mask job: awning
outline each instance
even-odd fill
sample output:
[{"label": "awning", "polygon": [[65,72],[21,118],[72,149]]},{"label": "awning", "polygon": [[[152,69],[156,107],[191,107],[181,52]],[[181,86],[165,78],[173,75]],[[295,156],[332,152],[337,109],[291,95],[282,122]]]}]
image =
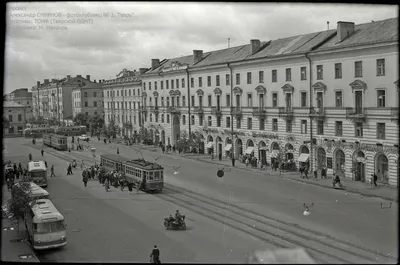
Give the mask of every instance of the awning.
[{"label": "awning", "polygon": [[298,162],[308,162],[309,160],[309,154],[303,153],[298,157]]},{"label": "awning", "polygon": [[254,147],[249,147],[245,150],[245,154],[250,154],[254,151]]},{"label": "awning", "polygon": [[278,152],[274,151],[272,152],[271,153],[270,157],[272,158],[276,158],[278,156]]},{"label": "awning", "polygon": [[206,144],[206,148],[213,148],[213,144],[215,144],[213,142],[209,142]]},{"label": "awning", "polygon": [[225,151],[230,151],[232,148],[232,144],[227,144],[225,147]]}]

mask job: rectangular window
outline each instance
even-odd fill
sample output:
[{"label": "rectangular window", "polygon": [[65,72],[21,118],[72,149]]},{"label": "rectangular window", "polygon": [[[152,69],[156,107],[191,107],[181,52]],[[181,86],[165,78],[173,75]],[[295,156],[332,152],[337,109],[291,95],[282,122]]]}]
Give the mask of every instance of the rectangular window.
[{"label": "rectangular window", "polygon": [[236,76],[236,85],[240,85],[240,73],[237,73]]},{"label": "rectangular window", "polygon": [[161,97],[161,106],[164,107],[164,97]]},{"label": "rectangular window", "polygon": [[180,87],[185,88],[185,79],[183,78],[181,79],[182,85],[182,86]]},{"label": "rectangular window", "polygon": [[278,119],[274,118],[273,120],[272,118],[272,131],[278,131]]},{"label": "rectangular window", "polygon": [[240,118],[236,118],[236,128],[239,129],[241,128],[241,119]]},{"label": "rectangular window", "polygon": [[184,96],[182,96],[182,106],[185,107],[186,105],[186,97]]},{"label": "rectangular window", "polygon": [[230,75],[228,74],[226,74],[226,85],[230,85]]},{"label": "rectangular window", "polygon": [[153,83],[149,82],[148,85],[148,89],[151,90],[151,84]]},{"label": "rectangular window", "polygon": [[317,80],[322,80],[323,78],[323,66],[321,65],[317,65]]},{"label": "rectangular window", "polygon": [[88,102],[84,102],[84,106],[87,107],[88,107]]},{"label": "rectangular window", "polygon": [[217,127],[221,127],[221,118],[219,115],[217,118]]},{"label": "rectangular window", "polygon": [[272,93],[272,107],[277,107],[278,105],[278,93]]},{"label": "rectangular window", "polygon": [[98,102],[94,101],[94,105],[92,106],[97,107],[97,103]]},{"label": "rectangular window", "polygon": [[199,87],[202,87],[202,77],[199,77],[198,79],[199,83]]},{"label": "rectangular window", "polygon": [[143,90],[146,90],[146,84],[147,83],[143,82]]},{"label": "rectangular window", "polygon": [[195,116],[193,115],[191,115],[191,125],[195,125]]},{"label": "rectangular window", "polygon": [[252,82],[252,74],[253,73],[249,72],[247,74],[247,84],[251,84]]},{"label": "rectangular window", "polygon": [[9,119],[8,117],[9,122],[13,122],[13,116],[11,115],[9,115]]},{"label": "rectangular window", "polygon": [[199,116],[199,126],[203,126],[203,120],[204,122],[203,116]]},{"label": "rectangular window", "polygon": [[324,133],[324,121],[318,121],[317,126],[317,134],[319,135],[323,135]]},{"label": "rectangular window", "polygon": [[195,106],[195,96],[191,96],[191,106]]},{"label": "rectangular window", "polygon": [[157,81],[154,81],[154,89],[157,90]]},{"label": "rectangular window", "polygon": [[286,123],[286,132],[292,132],[292,120],[287,120]]},{"label": "rectangular window", "polygon": [[161,114],[161,123],[164,123],[165,121],[164,114]]},{"label": "rectangular window", "polygon": [[252,98],[252,94],[250,93],[248,94],[247,95],[247,105],[248,107],[252,107],[253,106],[252,102],[253,104]]},{"label": "rectangular window", "polygon": [[210,87],[211,85],[211,76],[208,76],[207,79],[207,86]]},{"label": "rectangular window", "polygon": [[184,114],[182,117],[182,124],[185,125],[186,125],[186,117]]},{"label": "rectangular window", "polygon": [[343,125],[342,121],[336,121],[335,124],[335,136],[342,136],[343,134]]},{"label": "rectangular window", "polygon": [[307,107],[307,93],[305,92],[301,92],[301,107]]},{"label": "rectangular window", "polygon": [[170,123],[170,117],[168,113],[167,116],[167,123]]},{"label": "rectangular window", "polygon": [[226,94],[226,106],[229,107],[230,107],[230,102],[231,104],[230,100],[231,102],[230,95],[231,94]]},{"label": "rectangular window", "polygon": [[259,71],[259,83],[264,83],[264,71]]},{"label": "rectangular window", "polygon": [[252,128],[252,118],[248,117],[250,118],[247,118],[247,129],[251,130]]},{"label": "rectangular window", "polygon": [[335,79],[341,79],[342,77],[342,64],[340,63],[335,63]]},{"label": "rectangular window", "polygon": [[87,92],[84,92],[84,97],[87,97]]},{"label": "rectangular window", "polygon": [[287,68],[286,71],[286,81],[291,81],[291,68]]},{"label": "rectangular window", "polygon": [[259,121],[259,130],[265,130],[265,119],[264,118],[260,118]]},{"label": "rectangular window", "polygon": [[216,86],[220,86],[220,76],[218,75],[216,75]]},{"label": "rectangular window", "polygon": [[97,95],[97,93],[95,92],[93,92],[93,97],[96,97]]},{"label": "rectangular window", "polygon": [[191,78],[191,87],[194,87],[194,78]]},{"label": "rectangular window", "polygon": [[363,123],[361,122],[356,122],[355,125],[355,137],[359,138],[363,137]]},{"label": "rectangular window", "polygon": [[208,95],[208,107],[211,107],[212,105],[212,96],[210,95]]},{"label": "rectangular window", "polygon": [[163,90],[164,88],[164,81],[160,81],[160,89]]},{"label": "rectangular window", "polygon": [[155,114],[155,121],[156,123],[160,122],[158,121],[159,119],[159,115],[157,114]]},{"label": "rectangular window", "polygon": [[210,126],[211,128],[212,124],[212,117],[210,116],[208,116],[208,126]]},{"label": "rectangular window", "polygon": [[355,64],[355,77],[362,77],[362,61],[356,61]]},{"label": "rectangular window", "polygon": [[18,120],[19,122],[22,121],[22,114],[18,114]]},{"label": "rectangular window", "polygon": [[272,82],[277,82],[277,70],[272,70],[271,74],[272,72]]},{"label": "rectangular window", "polygon": [[171,80],[171,89],[174,89],[174,80]]},{"label": "rectangular window", "polygon": [[383,90],[377,90],[377,107],[385,107],[385,92],[387,91]]},{"label": "rectangular window", "polygon": [[377,59],[377,76],[384,76],[385,74],[385,59]]},{"label": "rectangular window", "polygon": [[385,139],[385,123],[377,123],[377,139]]},{"label": "rectangular window", "polygon": [[336,91],[335,94],[335,106],[338,107],[343,107],[342,91]]},{"label": "rectangular window", "polygon": [[179,79],[176,79],[176,88],[179,89]]},{"label": "rectangular window", "polygon": [[230,121],[230,117],[226,117],[226,127],[229,128],[230,128],[231,125]]},{"label": "rectangular window", "polygon": [[169,80],[166,80],[166,89],[169,89]]},{"label": "rectangular window", "polygon": [[301,70],[301,80],[307,80],[307,72],[306,67],[301,67],[300,72]]},{"label": "rectangular window", "polygon": [[307,120],[301,120],[301,134],[307,134]]}]

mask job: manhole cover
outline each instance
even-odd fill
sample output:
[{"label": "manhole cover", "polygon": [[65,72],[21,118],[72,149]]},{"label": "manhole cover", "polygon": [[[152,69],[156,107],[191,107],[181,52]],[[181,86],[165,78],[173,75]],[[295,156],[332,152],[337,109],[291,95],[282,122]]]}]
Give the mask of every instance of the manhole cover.
[{"label": "manhole cover", "polygon": [[26,259],[33,258],[33,255],[31,254],[24,254],[19,256],[21,260],[22,259]]}]

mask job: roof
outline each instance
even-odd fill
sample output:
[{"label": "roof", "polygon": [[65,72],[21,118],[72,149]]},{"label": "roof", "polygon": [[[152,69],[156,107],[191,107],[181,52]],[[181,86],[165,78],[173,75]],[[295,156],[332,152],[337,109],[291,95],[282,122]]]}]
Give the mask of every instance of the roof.
[{"label": "roof", "polygon": [[36,223],[40,223],[44,221],[45,219],[49,219],[64,220],[63,216],[57,209],[51,201],[52,200],[46,199],[38,199],[35,204],[31,208],[35,216],[34,215],[33,221]]},{"label": "roof", "polygon": [[16,103],[12,101],[3,101],[3,108],[9,108],[11,107],[16,108],[26,108],[27,106]]},{"label": "roof", "polygon": [[121,162],[119,163],[125,162],[131,160],[128,158],[124,157],[120,155],[112,154],[102,154],[101,157],[102,158],[108,159],[114,161]]},{"label": "roof", "polygon": [[45,163],[42,161],[32,161],[28,163],[28,171],[36,169],[40,169],[41,170],[46,169]]},{"label": "roof", "polygon": [[131,160],[126,162],[127,165],[129,165],[143,169],[148,170],[158,169],[162,169],[164,168],[160,165],[156,163],[150,162],[143,159],[134,159],[136,160]]},{"label": "roof", "polygon": [[82,81],[83,85],[82,86],[78,86],[73,89],[73,90],[90,89],[102,89],[102,84],[100,83],[89,82],[91,81],[87,82],[89,83],[83,82]]},{"label": "roof", "polygon": [[106,80],[101,84],[112,84],[116,83],[135,82],[140,82],[141,80],[141,78],[140,71],[135,71],[137,70],[132,71],[125,68],[115,77],[117,78],[114,79]]}]

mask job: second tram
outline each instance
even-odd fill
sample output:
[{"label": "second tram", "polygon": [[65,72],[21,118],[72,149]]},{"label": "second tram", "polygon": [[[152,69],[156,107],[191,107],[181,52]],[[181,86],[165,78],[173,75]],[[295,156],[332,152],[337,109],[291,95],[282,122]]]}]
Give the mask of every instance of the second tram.
[{"label": "second tram", "polygon": [[51,147],[58,150],[65,151],[68,149],[67,140],[67,136],[60,135],[54,134],[44,134],[43,137],[43,144],[47,146]]}]

